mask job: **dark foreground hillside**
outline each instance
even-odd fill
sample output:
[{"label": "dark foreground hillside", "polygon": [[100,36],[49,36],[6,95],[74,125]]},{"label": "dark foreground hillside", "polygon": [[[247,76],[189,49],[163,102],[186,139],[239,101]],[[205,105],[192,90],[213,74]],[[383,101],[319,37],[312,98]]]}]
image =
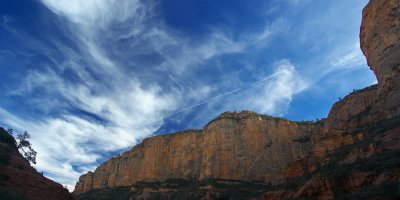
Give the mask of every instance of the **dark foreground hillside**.
[{"label": "dark foreground hillside", "polygon": [[7,131],[0,127],[0,199],[5,200],[71,200],[75,198],[70,194],[68,190],[61,185],[45,177],[36,171],[29,163],[19,152],[16,145],[16,141],[14,139]]}]

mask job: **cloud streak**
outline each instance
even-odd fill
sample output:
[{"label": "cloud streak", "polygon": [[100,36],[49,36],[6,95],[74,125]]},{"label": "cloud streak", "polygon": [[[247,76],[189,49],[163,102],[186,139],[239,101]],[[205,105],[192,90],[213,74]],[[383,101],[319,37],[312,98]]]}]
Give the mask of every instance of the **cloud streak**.
[{"label": "cloud streak", "polygon": [[[105,0],[74,1],[42,0],[43,4],[59,17],[60,26],[67,30],[65,37],[70,39],[73,43],[69,44],[62,42],[55,36],[49,35],[47,44],[21,32],[13,32],[21,41],[29,40],[32,45],[26,46],[33,52],[46,52],[47,62],[39,68],[30,69],[21,84],[7,95],[16,97],[31,96],[29,103],[44,113],[40,118],[29,118],[16,115],[4,109],[0,109],[0,114],[4,123],[20,131],[27,130],[31,133],[33,146],[38,152],[36,167],[50,177],[72,189],[79,175],[93,168],[111,152],[116,152],[129,148],[143,138],[152,134],[163,124],[163,118],[171,116],[167,113],[179,113],[191,107],[176,111],[178,104],[184,105],[209,96],[211,91],[203,82],[183,84],[182,80],[186,79],[209,60],[228,54],[240,54],[249,48],[267,41],[278,29],[276,25],[266,25],[262,31],[234,39],[227,31],[211,27],[212,32],[203,38],[201,43],[193,43],[190,38],[184,37],[158,19],[157,2],[150,1],[146,2],[125,0],[117,2]],[[139,59],[147,55],[159,55],[159,61],[147,65]],[[242,89],[236,89],[204,101],[191,108],[219,99]],[[171,81],[165,82],[165,77]],[[185,97],[189,93],[193,94]]]},{"label": "cloud streak", "polygon": [[275,76],[271,76],[272,80],[266,83],[261,89],[260,93],[259,98],[254,101],[255,106],[259,108],[263,113],[268,113],[274,115],[281,115],[285,113],[294,95],[306,89],[309,85],[308,81],[305,80],[296,70],[294,65],[288,60],[282,60],[274,63],[274,71]]},{"label": "cloud streak", "polygon": [[243,92],[243,90],[253,90],[255,89],[263,91],[257,95],[251,95],[253,99],[245,104],[254,105],[254,109],[259,110],[264,113],[273,114],[277,114],[278,115],[284,113],[291,101],[293,95],[302,91],[308,87],[309,83],[301,77],[295,69],[295,66],[288,60],[282,60],[275,63],[273,68],[275,68],[273,74],[251,83],[248,83],[238,88],[228,91],[195,104],[178,110],[162,117],[163,119],[184,112],[211,102],[218,101],[230,95]]},{"label": "cloud streak", "polygon": [[360,49],[360,44],[358,41],[357,43],[352,46],[350,46],[346,51],[345,49],[344,54],[338,55],[340,56],[336,58],[331,61],[331,65],[336,68],[340,69],[344,67],[351,68],[359,67],[360,66],[365,63],[365,58]]}]

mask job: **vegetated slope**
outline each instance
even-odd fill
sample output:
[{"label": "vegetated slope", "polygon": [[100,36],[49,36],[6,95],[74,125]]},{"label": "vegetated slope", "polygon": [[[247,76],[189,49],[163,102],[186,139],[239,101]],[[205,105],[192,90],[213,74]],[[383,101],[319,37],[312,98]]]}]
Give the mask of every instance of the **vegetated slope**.
[{"label": "vegetated slope", "polygon": [[0,199],[9,200],[71,200],[75,198],[70,194],[68,190],[61,185],[45,177],[41,174],[39,174],[19,152],[16,145],[16,141],[14,139],[7,131],[0,127]]},{"label": "vegetated slope", "polygon": [[315,123],[299,123],[267,117],[250,112],[232,113],[225,113],[205,126],[203,130],[148,138],[130,151],[110,160],[103,164],[93,172],[82,176],[76,186],[75,191],[81,199],[112,199],[114,195],[122,195],[120,199],[293,199],[400,199],[400,46],[400,0],[371,0],[363,11],[363,19],[360,31],[361,48],[367,59],[369,65],[377,77],[378,84],[352,93],[340,101],[335,103],[326,119]]}]

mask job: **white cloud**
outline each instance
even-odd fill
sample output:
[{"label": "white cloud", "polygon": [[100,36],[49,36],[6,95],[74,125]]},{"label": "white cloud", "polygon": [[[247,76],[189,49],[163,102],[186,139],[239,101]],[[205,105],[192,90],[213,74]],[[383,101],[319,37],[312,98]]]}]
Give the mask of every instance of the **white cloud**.
[{"label": "white cloud", "polygon": [[[33,146],[38,151],[37,168],[51,174],[51,177],[64,184],[71,186],[77,181],[77,177],[88,169],[74,170],[72,165],[85,166],[92,166],[103,156],[99,153],[119,150],[130,147],[139,139],[152,133],[158,129],[162,122],[161,117],[165,112],[176,108],[172,97],[162,94],[158,86],[148,87],[144,90],[139,84],[132,81],[125,86],[121,85],[113,90],[97,95],[93,95],[88,88],[82,85],[75,87],[66,83],[54,73],[42,74],[36,73],[28,77],[36,83],[28,83],[37,87],[47,85],[53,85],[46,88],[48,93],[61,95],[71,103],[74,104],[74,108],[90,112],[111,123],[106,125],[79,115],[66,114],[54,118],[50,117],[44,120],[24,119],[13,115],[4,110],[0,114],[2,118],[8,120],[6,123],[19,130],[27,130],[31,133]],[[47,99],[43,99],[40,103],[46,106],[53,106],[47,103]],[[52,176],[56,173],[58,177]]]},{"label": "white cloud", "polygon": [[[28,96],[38,90],[43,93],[42,97],[29,99],[29,104],[46,113],[59,113],[55,116],[51,115],[37,119],[30,119],[14,115],[0,108],[0,115],[6,124],[18,130],[26,130],[31,133],[33,146],[38,152],[38,170],[48,172],[50,177],[72,189],[80,174],[93,169],[104,153],[121,150],[130,147],[142,138],[150,135],[160,127],[163,117],[177,110],[178,105],[190,104],[188,102],[198,102],[202,105],[210,101],[206,98],[220,88],[204,82],[191,80],[183,84],[179,79],[194,79],[188,76],[197,67],[209,60],[222,55],[242,53],[256,46],[266,44],[273,35],[285,27],[284,20],[268,24],[259,32],[244,34],[235,39],[225,30],[210,28],[211,32],[199,42],[195,43],[169,27],[163,21],[151,19],[157,15],[157,3],[152,1],[122,0],[118,1],[106,0],[41,0],[51,11],[66,19],[67,23],[59,25],[75,34],[68,35],[78,49],[73,49],[54,38],[48,38],[48,42],[52,44],[51,48],[29,36],[18,33],[21,40],[28,42],[35,52],[43,52],[51,62],[39,70],[32,68],[27,74],[19,88],[11,92],[10,95]],[[271,81],[266,82],[264,90],[252,103],[264,112],[271,113],[281,113],[277,108],[290,102],[293,94],[301,90],[301,85],[294,68],[287,60],[277,64],[276,74]],[[162,57],[161,61],[154,66],[144,65],[131,57],[155,53]],[[160,71],[174,77],[175,83],[153,80],[162,75]],[[132,73],[127,66],[136,66],[146,73]],[[66,71],[73,73],[77,80],[72,81],[63,76]],[[215,97],[211,101],[237,92],[239,90],[232,90]],[[99,118],[100,122],[95,119],[79,112],[87,112]],[[112,25],[121,25],[121,30],[107,29]],[[124,48],[114,45],[124,40]],[[114,59],[113,53],[119,55],[122,59]],[[50,52],[56,49],[56,53]],[[56,54],[62,52],[62,56]],[[170,89],[166,93],[165,88]]]},{"label": "white cloud", "polygon": [[343,54],[339,54],[337,57],[332,60],[330,64],[337,69],[341,69],[345,68],[349,69],[353,68],[358,67],[363,64],[365,64],[365,58],[360,49],[360,45],[361,44],[357,43],[344,50],[340,49],[344,52]]},{"label": "white cloud", "polygon": [[79,0],[41,0],[45,5],[55,13],[66,17],[72,22],[85,25],[98,26],[105,28],[110,22],[114,21],[118,21],[120,22],[129,19],[132,15],[136,15],[139,20],[143,14],[144,10],[141,10],[144,8],[138,0],[121,0],[117,1],[109,0],[87,0],[83,1]]},{"label": "white cloud", "polygon": [[[303,91],[311,85],[311,82],[307,80],[298,72],[293,64],[289,60],[285,59],[273,63],[272,69],[274,69],[270,75],[249,83],[244,84],[239,87],[226,91],[216,91],[216,96],[204,98],[201,101],[182,108],[164,117],[168,117],[173,116],[178,121],[182,116],[175,116],[176,115],[183,115],[190,110],[202,106],[206,106],[202,110],[198,117],[191,121],[192,126],[198,127],[204,124],[209,117],[228,110],[256,110],[259,112],[275,116],[283,116],[289,107],[294,95]],[[221,105],[216,109],[212,106],[216,104]],[[237,77],[229,77],[232,78],[239,78]]]},{"label": "white cloud", "polygon": [[264,113],[281,116],[285,113],[294,95],[304,90],[309,86],[309,82],[302,77],[296,70],[294,65],[288,60],[282,60],[274,63],[274,71],[273,75],[266,80],[256,84],[262,84],[258,91],[258,95],[254,95],[252,102],[252,104]]}]

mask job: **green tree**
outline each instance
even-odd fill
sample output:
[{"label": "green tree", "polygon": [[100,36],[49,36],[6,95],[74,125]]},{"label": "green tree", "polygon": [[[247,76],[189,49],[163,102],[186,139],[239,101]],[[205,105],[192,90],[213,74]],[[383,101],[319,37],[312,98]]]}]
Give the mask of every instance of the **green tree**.
[{"label": "green tree", "polygon": [[28,139],[30,138],[30,136],[26,130],[23,134],[18,134],[16,138],[17,140],[17,148],[21,150],[23,153],[25,158],[30,162],[34,164],[36,164],[36,158],[37,152],[32,148],[31,144]]},{"label": "green tree", "polygon": [[7,132],[11,135],[13,135],[13,129],[7,129]]}]

